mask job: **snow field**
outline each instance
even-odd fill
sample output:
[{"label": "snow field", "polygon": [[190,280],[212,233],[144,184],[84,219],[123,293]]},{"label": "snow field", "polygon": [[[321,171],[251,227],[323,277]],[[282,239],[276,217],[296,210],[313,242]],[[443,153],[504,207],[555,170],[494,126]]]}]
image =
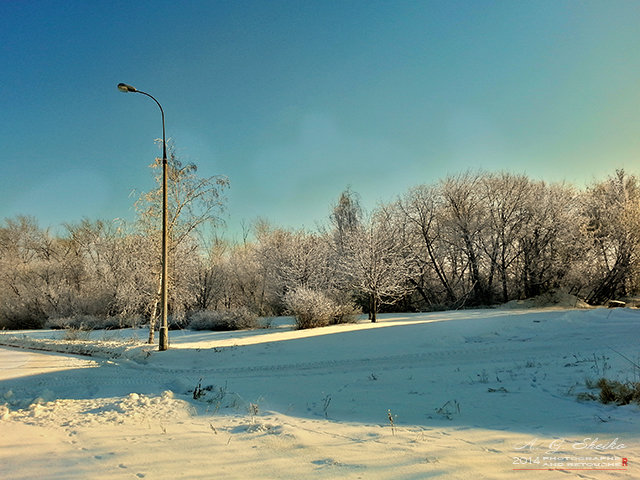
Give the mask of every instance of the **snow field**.
[{"label": "snow field", "polygon": [[[127,339],[132,335],[144,339],[144,331],[117,332],[120,337],[98,340],[77,343],[60,340],[61,331],[0,334],[0,343],[41,348],[90,351],[92,357],[34,353],[25,350],[3,349],[0,359],[0,445],[0,469],[13,478],[311,478],[539,478],[540,474],[550,478],[633,478],[640,455],[640,409],[634,405],[619,407],[578,400],[579,393],[589,393],[585,379],[610,378],[630,381],[640,375],[624,357],[638,360],[640,313],[632,309],[544,310],[483,310],[383,316],[377,324],[364,323],[304,331],[284,327],[246,332],[171,332],[171,349],[165,353]],[[517,470],[543,465],[553,441],[556,457],[587,458],[586,453],[614,458],[620,469],[579,470],[567,467],[568,461],[553,471]],[[578,448],[587,438],[608,445],[616,438],[622,449]],[[521,459],[537,460],[543,464],[516,464]],[[622,457],[632,462],[622,470]]]}]

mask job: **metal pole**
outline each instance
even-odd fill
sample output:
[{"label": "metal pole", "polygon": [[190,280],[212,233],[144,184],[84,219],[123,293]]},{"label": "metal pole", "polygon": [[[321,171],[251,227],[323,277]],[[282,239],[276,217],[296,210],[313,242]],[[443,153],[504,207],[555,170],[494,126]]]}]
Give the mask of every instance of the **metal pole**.
[{"label": "metal pole", "polygon": [[163,192],[162,219],[162,283],[161,290],[162,312],[162,325],[160,329],[159,342],[159,350],[164,351],[169,348],[168,327],[168,233],[168,183],[167,176],[168,164],[166,148],[164,113],[160,104],[156,101],[162,112],[163,134],[163,163],[162,167],[163,173],[163,184],[162,188]]},{"label": "metal pole", "polygon": [[169,348],[168,325],[168,239],[168,183],[167,176],[168,164],[166,146],[165,123],[164,111],[160,103],[151,95],[124,83],[120,83],[117,88],[124,92],[140,93],[149,97],[157,104],[160,109],[162,118],[163,142],[163,157],[162,162],[163,176],[162,195],[163,193],[162,214],[162,265],[161,288],[162,317],[162,321],[159,333],[159,350],[164,351]]}]

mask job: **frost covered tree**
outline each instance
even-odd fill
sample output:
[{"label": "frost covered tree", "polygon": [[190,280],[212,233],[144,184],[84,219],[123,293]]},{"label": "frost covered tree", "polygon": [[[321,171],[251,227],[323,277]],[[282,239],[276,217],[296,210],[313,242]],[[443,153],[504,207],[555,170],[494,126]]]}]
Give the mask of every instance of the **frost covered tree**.
[{"label": "frost covered tree", "polygon": [[[176,255],[180,253],[188,255],[195,254],[197,249],[193,236],[199,228],[208,225],[215,225],[221,221],[219,216],[224,206],[223,192],[229,185],[228,179],[223,176],[199,177],[195,164],[182,164],[176,154],[174,145],[170,144],[168,163],[168,245],[169,257],[173,259],[169,265],[169,286],[175,280]],[[161,290],[161,262],[160,245],[156,239],[160,238],[162,210],[162,159],[157,158],[151,166],[157,173],[155,176],[157,188],[142,194],[136,203],[140,229],[150,241],[150,246],[156,253],[156,265],[154,270],[157,286],[156,294],[150,308],[150,326],[149,343],[153,342]],[[182,304],[173,291],[169,297],[173,308],[179,308]]]},{"label": "frost covered tree", "polygon": [[195,262],[185,279],[186,285],[190,293],[190,301],[188,301],[187,310],[207,310],[211,308],[215,308],[224,298],[225,271],[224,267],[226,254],[229,248],[227,242],[215,236],[207,248],[200,248],[199,254],[191,256]]},{"label": "frost covered tree", "polygon": [[426,306],[460,306],[466,303],[486,304],[496,300],[507,301],[514,298],[534,296],[550,289],[569,284],[565,279],[578,277],[572,268],[581,251],[574,191],[566,185],[547,185],[543,182],[533,182],[524,176],[502,173],[461,174],[434,185],[423,185],[410,189],[397,203],[412,236],[413,255],[417,264],[417,276],[411,279]]},{"label": "frost covered tree", "polygon": [[636,177],[627,174],[622,170],[618,170],[615,175],[590,187],[584,197],[585,233],[590,241],[596,262],[592,287],[587,296],[587,303],[600,304],[619,295],[625,295],[638,286],[631,283],[638,272],[638,266],[640,243],[640,186]]},{"label": "frost covered tree", "polygon": [[456,275],[467,279],[465,287],[465,298],[472,304],[483,304],[490,300],[490,295],[488,291],[487,279],[483,265],[482,237],[487,223],[486,213],[483,207],[484,200],[480,174],[465,173],[460,175],[448,177],[440,183],[439,188],[442,199],[442,207],[440,211],[442,218],[442,234],[444,238],[455,250],[457,258],[453,258]]},{"label": "frost covered tree", "polygon": [[141,315],[151,296],[152,288],[148,273],[148,267],[152,260],[145,241],[133,232],[125,222],[118,220],[109,222],[84,220],[76,224],[66,224],[66,240],[70,251],[68,271],[73,272],[74,279],[77,313],[124,317]]},{"label": "frost covered tree", "polygon": [[362,220],[363,213],[359,196],[348,188],[342,192],[337,202],[333,207],[330,219],[333,229],[335,242],[339,248],[342,246],[347,236],[358,228]]},{"label": "frost covered tree", "polygon": [[432,306],[440,304],[454,304],[457,300],[456,285],[458,278],[452,268],[455,264],[449,257],[450,250],[443,236],[442,215],[442,198],[437,187],[430,185],[420,185],[409,190],[397,203],[397,209],[403,214],[403,220],[407,227],[407,233],[413,238],[407,243],[412,250],[410,254],[415,263],[415,276],[410,279],[418,292],[428,306]]},{"label": "frost covered tree", "polygon": [[414,289],[410,283],[414,264],[408,244],[408,235],[403,221],[392,208],[381,207],[344,237],[344,254],[339,257],[341,269],[344,273],[348,285],[354,292],[367,298],[370,321],[376,322],[379,307],[384,304],[394,304]]},{"label": "frost covered tree", "polygon": [[47,308],[43,302],[45,285],[42,281],[42,275],[38,273],[46,270],[42,268],[43,256],[41,247],[48,234],[40,229],[33,218],[22,216],[13,219],[5,219],[3,225],[0,229],[0,326],[11,328],[40,328],[47,317]]},{"label": "frost covered tree", "polygon": [[[514,280],[520,289],[520,296],[528,298],[536,296],[558,287],[565,287],[570,290],[575,288],[575,281],[570,279],[572,276],[579,281],[583,273],[576,273],[574,268],[584,255],[583,244],[580,232],[580,216],[577,207],[575,190],[567,184],[550,184],[540,181],[531,183],[531,192],[524,206],[529,213],[529,218],[524,227],[519,230],[517,239],[521,253],[515,264],[516,271]],[[578,293],[579,288],[573,290]]]},{"label": "frost covered tree", "polygon": [[502,302],[506,302],[510,299],[509,294],[510,277],[512,277],[515,265],[522,253],[522,245],[518,241],[532,219],[532,211],[529,207],[532,200],[533,187],[528,178],[522,175],[514,175],[506,173],[483,175],[481,180],[482,196],[486,221],[485,230],[482,239],[483,249],[489,260],[489,271],[487,275],[487,285],[489,292],[491,292],[495,276],[499,278]]},{"label": "frost covered tree", "polygon": [[329,254],[330,250],[328,241],[322,234],[299,230],[293,231],[277,228],[263,228],[257,234],[256,254],[264,272],[269,277],[279,296],[283,297],[289,291],[302,287],[318,290],[327,289],[331,281],[330,274]]}]

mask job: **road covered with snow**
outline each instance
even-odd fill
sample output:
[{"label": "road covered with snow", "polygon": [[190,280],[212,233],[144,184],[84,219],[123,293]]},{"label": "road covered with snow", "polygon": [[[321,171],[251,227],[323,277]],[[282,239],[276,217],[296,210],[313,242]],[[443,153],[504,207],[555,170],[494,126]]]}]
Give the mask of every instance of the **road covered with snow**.
[{"label": "road covered with snow", "polygon": [[82,340],[65,340],[65,331],[5,332],[0,338],[0,391],[0,472],[8,479],[195,478],[351,478],[355,479],[476,478],[633,478],[640,474],[640,407],[605,405],[591,399],[599,394],[590,385],[601,376],[622,381],[639,381],[640,311],[632,309],[567,309],[509,310],[498,309],[382,316],[378,322],[296,331],[286,325],[262,330],[234,332],[171,332],[171,350],[164,352],[143,343],[145,330],[94,332]]}]

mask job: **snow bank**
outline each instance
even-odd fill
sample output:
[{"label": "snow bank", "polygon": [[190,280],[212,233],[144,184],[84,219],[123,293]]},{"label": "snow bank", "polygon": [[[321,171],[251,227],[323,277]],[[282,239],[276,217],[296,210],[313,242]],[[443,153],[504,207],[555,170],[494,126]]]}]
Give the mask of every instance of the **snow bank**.
[{"label": "snow bank", "polygon": [[523,308],[527,308],[531,309],[536,308],[552,307],[563,308],[594,308],[574,295],[559,291],[553,291],[533,298],[521,300],[512,300],[500,306],[500,308],[512,309]]},{"label": "snow bank", "polygon": [[88,356],[109,359],[126,359],[143,363],[154,347],[134,339],[129,339],[125,341],[107,340],[98,341],[94,340],[68,340],[53,338],[39,338],[33,334],[40,333],[36,331],[28,334],[20,334],[0,333],[0,345],[37,350]]}]

